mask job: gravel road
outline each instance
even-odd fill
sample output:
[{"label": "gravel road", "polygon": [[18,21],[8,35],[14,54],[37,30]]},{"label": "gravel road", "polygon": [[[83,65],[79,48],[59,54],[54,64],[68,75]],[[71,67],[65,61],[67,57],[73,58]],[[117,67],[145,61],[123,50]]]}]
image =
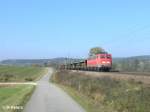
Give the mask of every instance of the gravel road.
[{"label": "gravel road", "polygon": [[49,83],[49,78],[51,77],[53,70],[51,69],[50,68],[48,74],[43,77],[42,79],[37,82],[37,87],[33,94],[31,98],[25,107],[23,112],[85,112],[85,110],[79,105],[69,96],[62,90],[53,84],[51,83]]}]

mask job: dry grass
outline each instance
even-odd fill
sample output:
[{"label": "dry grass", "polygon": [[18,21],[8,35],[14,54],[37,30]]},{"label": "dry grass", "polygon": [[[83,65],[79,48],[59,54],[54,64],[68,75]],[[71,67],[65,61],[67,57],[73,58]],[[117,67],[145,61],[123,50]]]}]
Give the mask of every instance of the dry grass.
[{"label": "dry grass", "polygon": [[92,77],[98,77],[96,78],[101,77],[108,77],[118,80],[133,80],[137,82],[139,82],[150,85],[150,76],[144,74],[146,73],[143,73],[143,76],[141,72],[139,76],[139,72],[138,75],[131,73],[121,73],[107,72],[109,73],[105,72],[96,72],[82,71],[77,71],[73,70],[75,71],[71,71],[69,72],[79,73],[83,75],[89,76]]},{"label": "dry grass", "polygon": [[68,91],[72,91],[76,100],[78,96],[82,99],[84,103],[84,99],[87,103],[88,101],[88,106],[86,106],[81,102],[80,104],[87,108],[86,108],[88,112],[149,112],[150,108],[150,87],[136,80],[136,81],[131,78],[124,75],[117,78],[119,75],[116,76],[114,73],[114,75],[109,73],[92,73],[86,72],[66,71],[57,71],[53,76],[52,80],[56,83],[60,84],[70,89]]}]

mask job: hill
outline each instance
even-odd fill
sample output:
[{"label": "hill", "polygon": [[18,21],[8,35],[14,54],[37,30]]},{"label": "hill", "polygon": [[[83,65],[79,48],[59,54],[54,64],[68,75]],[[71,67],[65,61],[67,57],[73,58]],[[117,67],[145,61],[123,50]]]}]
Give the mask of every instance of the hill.
[{"label": "hill", "polygon": [[50,65],[54,66],[67,63],[78,61],[81,61],[83,59],[79,59],[67,58],[55,58],[51,59],[17,59],[13,60],[15,59],[4,60],[0,62],[0,64],[7,65],[17,65],[26,66],[34,64],[42,65],[40,66]]}]

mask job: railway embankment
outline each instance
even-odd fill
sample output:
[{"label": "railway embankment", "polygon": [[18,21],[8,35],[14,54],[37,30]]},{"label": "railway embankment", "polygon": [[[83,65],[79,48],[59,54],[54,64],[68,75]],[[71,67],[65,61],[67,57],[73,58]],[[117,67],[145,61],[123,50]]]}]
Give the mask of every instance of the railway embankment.
[{"label": "railway embankment", "polygon": [[[144,82],[140,80],[136,80],[141,78],[143,77],[138,75],[138,78],[136,79],[133,78],[137,76],[132,77],[130,77],[134,75],[128,75],[116,73],[101,73],[77,71],[66,71],[62,70],[64,71],[58,71],[54,74],[53,75],[51,80],[56,83],[66,91],[78,102],[88,111],[86,112],[148,112],[150,109],[150,87],[148,83],[144,83]],[[115,78],[118,77],[120,78]]]},{"label": "railway embankment", "polygon": [[128,80],[126,81],[131,80],[139,83],[143,83],[147,85],[150,85],[150,73],[135,72],[96,72],[90,71],[92,72],[88,71],[81,71],[71,70],[73,71],[69,71],[72,72],[77,73],[91,77],[99,78],[103,77],[107,77],[117,80]]}]

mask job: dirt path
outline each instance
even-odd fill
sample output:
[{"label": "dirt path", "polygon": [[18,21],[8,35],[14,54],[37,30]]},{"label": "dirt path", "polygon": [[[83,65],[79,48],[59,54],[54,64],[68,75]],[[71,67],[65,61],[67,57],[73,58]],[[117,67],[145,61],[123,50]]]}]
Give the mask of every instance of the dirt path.
[{"label": "dirt path", "polygon": [[49,73],[43,77],[40,81],[37,82],[37,87],[30,100],[27,104],[23,112],[85,112],[80,105],[79,105],[69,96],[62,90],[51,83],[49,83],[49,79],[51,76],[53,71],[51,70],[53,69],[49,69]]},{"label": "dirt path", "polygon": [[7,85],[37,85],[37,83],[33,82],[3,82],[5,83],[0,83],[0,86]]}]

